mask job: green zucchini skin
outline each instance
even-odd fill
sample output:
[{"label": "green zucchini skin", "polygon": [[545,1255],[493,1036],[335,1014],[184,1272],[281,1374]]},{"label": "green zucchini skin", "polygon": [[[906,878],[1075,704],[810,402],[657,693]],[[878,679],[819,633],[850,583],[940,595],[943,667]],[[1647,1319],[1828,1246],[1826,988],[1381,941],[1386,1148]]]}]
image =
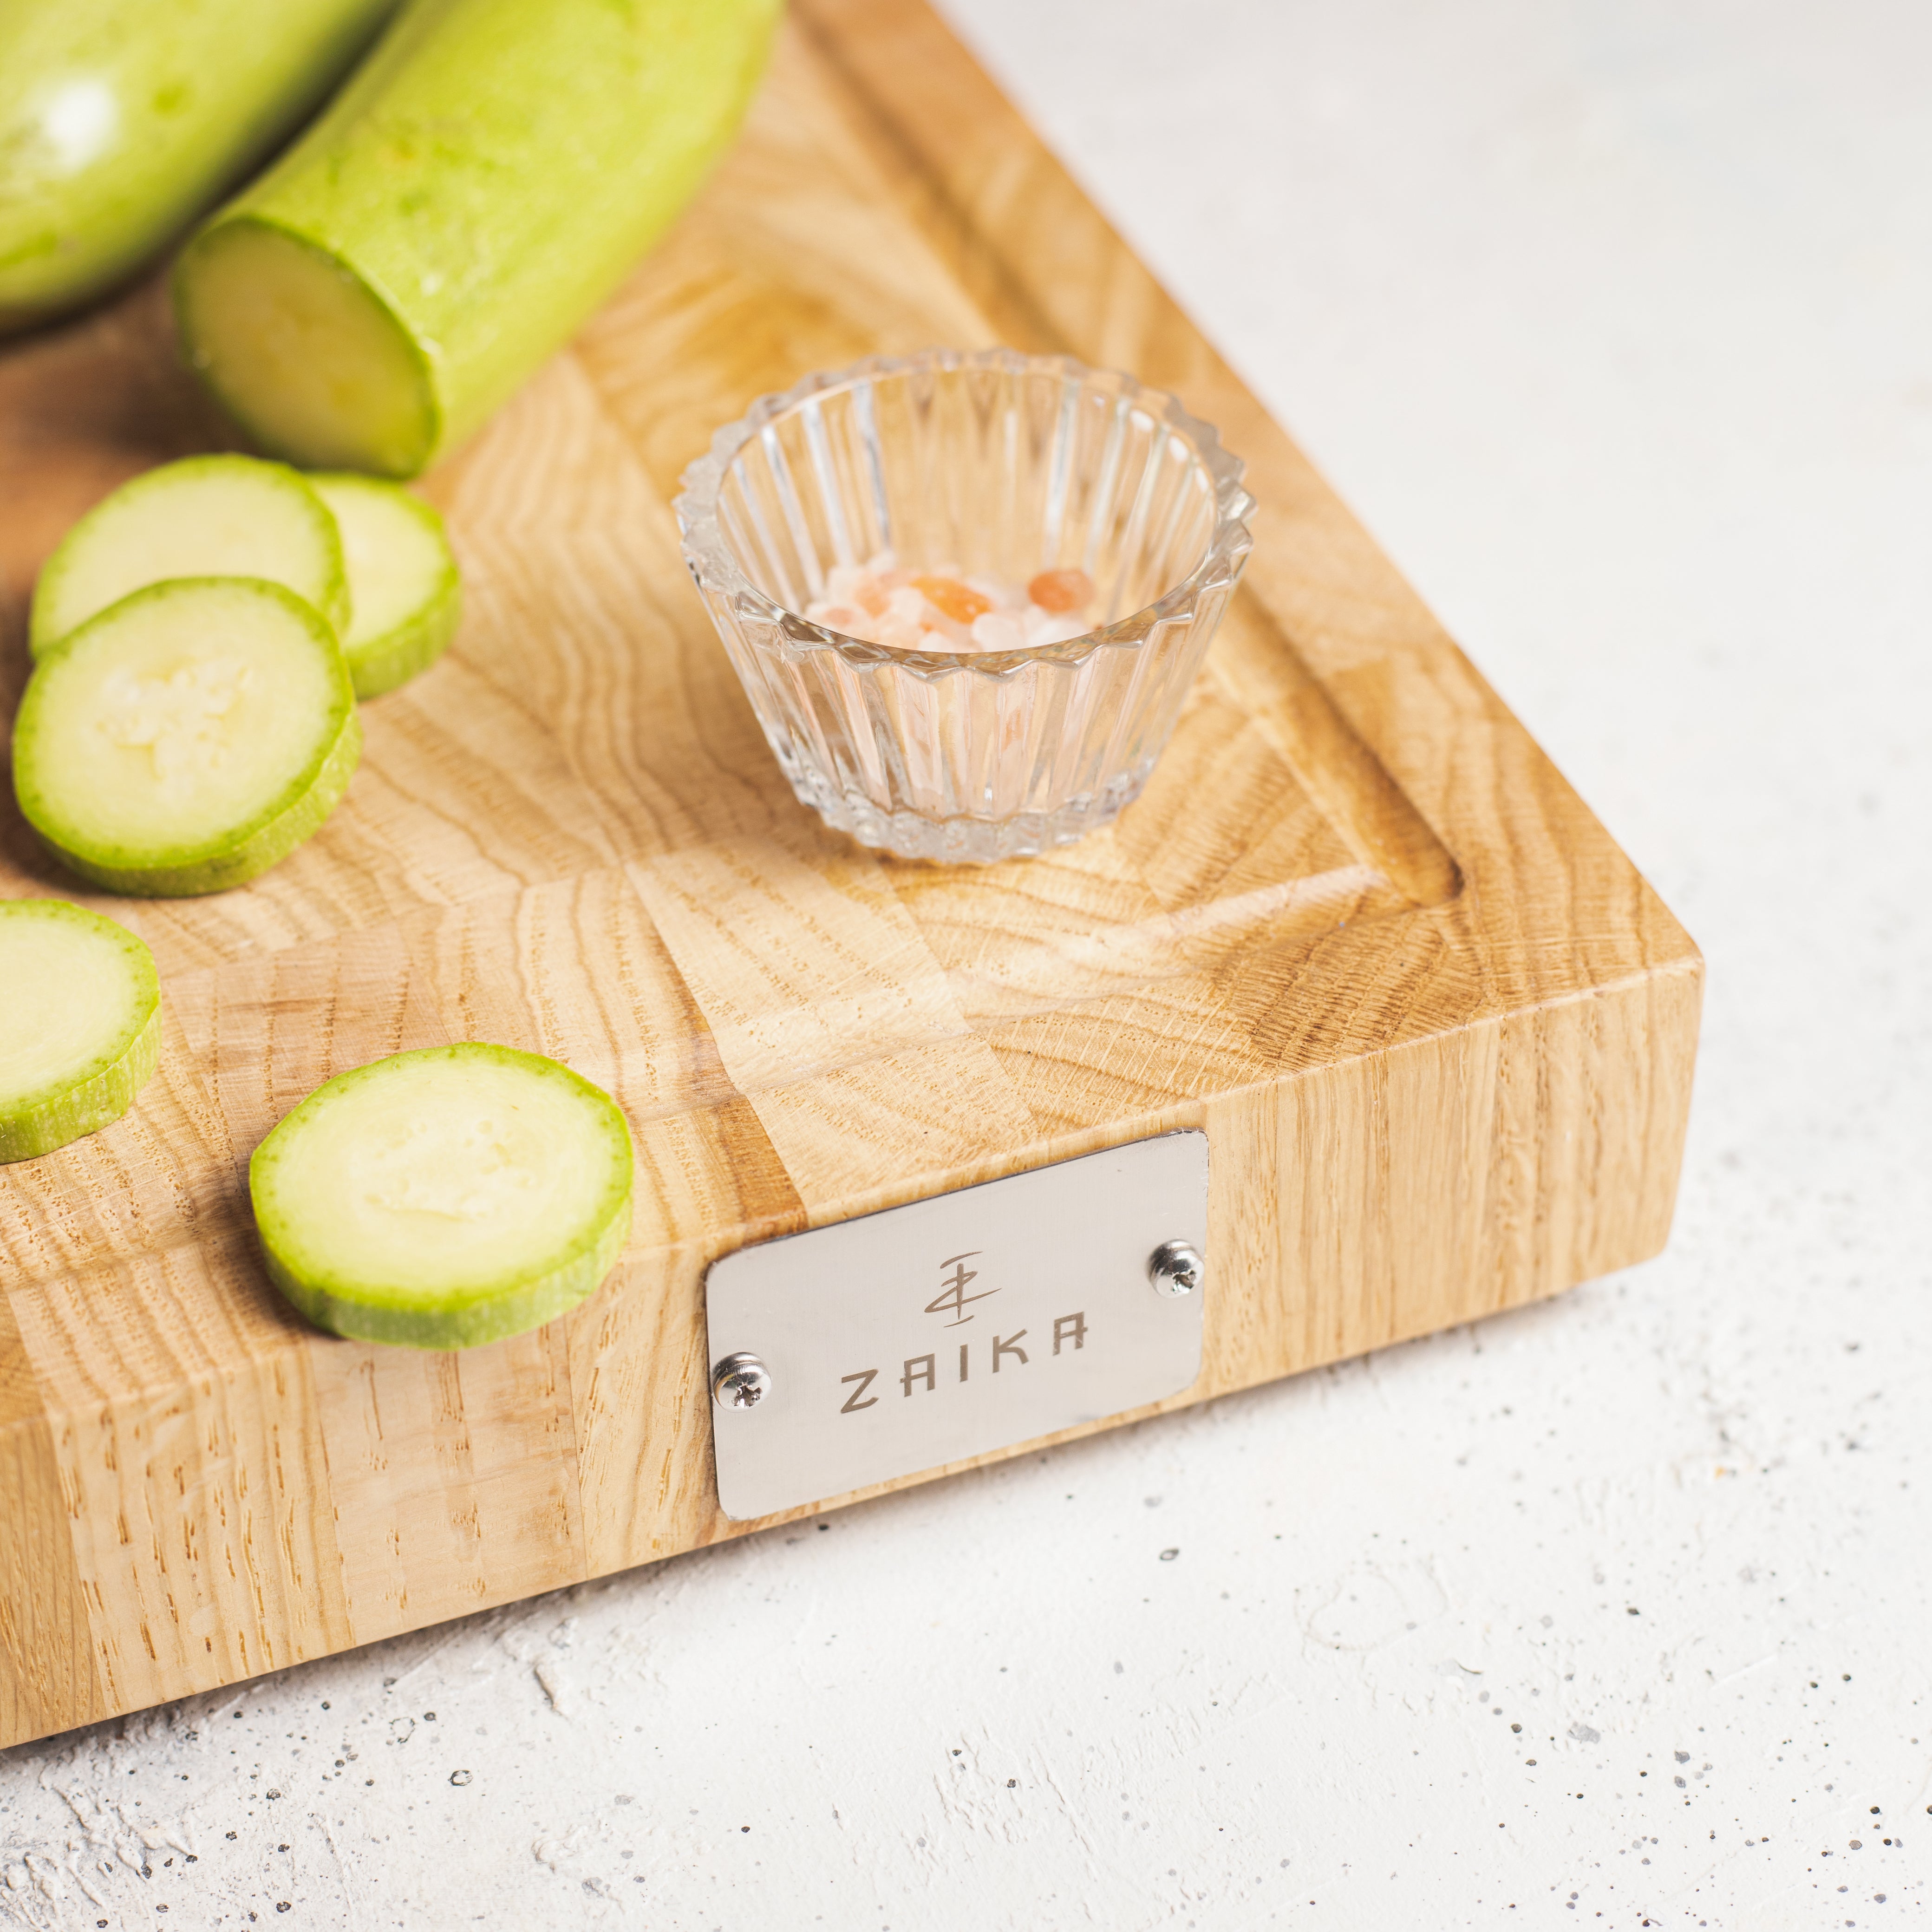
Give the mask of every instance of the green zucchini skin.
[{"label": "green zucchini skin", "polygon": [[[71,526],[39,572],[30,609],[28,639],[30,652],[37,658],[79,626],[58,616],[64,582],[80,558],[113,538],[97,538],[99,526],[146,500],[150,502],[200,478],[227,477],[266,489],[286,491],[310,511],[322,570],[311,595],[305,598],[338,634],[347,624],[351,615],[342,546],[334,520],[304,477],[289,466],[244,455],[220,453],[179,459],[135,476],[95,506]],[[220,573],[220,566],[206,566],[151,580],[158,583]],[[303,596],[302,587],[286,585],[295,595]]]},{"label": "green zucchini skin", "polygon": [[[44,847],[75,875],[116,893],[142,897],[194,897],[225,890],[259,876],[313,835],[340,802],[359,762],[363,738],[350,676],[333,628],[310,605],[280,585],[254,579],[169,579],[134,592],[83,623],[42,653],[30,678],[14,723],[13,772],[16,802]],[[334,687],[327,716],[330,735],[320,760],[271,810],[238,832],[167,862],[134,857],[125,848],[94,842],[76,832],[58,831],[43,791],[42,760],[48,757],[40,716],[50,682],[68,657],[86,646],[94,634],[148,603],[232,584],[247,585],[251,593],[277,602],[302,626],[328,662]]]},{"label": "green zucchini skin", "polygon": [[38,1157],[100,1130],[125,1114],[158,1067],[160,1048],[161,1020],[158,998],[143,1027],[119,1060],[39,1110],[34,1124],[0,1122],[0,1165]]},{"label": "green zucchini skin", "polygon": [[[394,1054],[335,1076],[301,1102],[258,1145],[250,1160],[249,1184],[258,1234],[270,1280],[286,1300],[318,1326],[347,1339],[441,1351],[479,1346],[540,1328],[590,1296],[610,1271],[628,1240],[631,1226],[633,1144],[624,1114],[607,1093],[561,1064],[544,1057],[485,1042],[468,1042]],[[318,1112],[411,1063],[460,1064],[485,1060],[564,1084],[593,1118],[615,1170],[595,1213],[565,1248],[519,1278],[452,1286],[434,1298],[414,1298],[365,1280],[343,1280],[297,1252],[274,1208],[278,1186],[312,1185],[302,1165],[304,1128]]]},{"label": "green zucchini skin", "polygon": [[394,9],[397,0],[10,0],[0,8],[0,336],[57,318],[112,286],[158,251],[302,118],[356,58]]},{"label": "green zucchini skin", "polygon": [[[462,610],[461,577],[442,518],[433,506],[397,485],[358,475],[322,472],[310,476],[309,482],[326,506],[340,515],[356,493],[378,498],[407,519],[440,556],[440,566],[431,594],[408,617],[378,635],[362,636],[359,604],[347,628],[338,625],[358,700],[364,701],[391,691],[428,668],[448,648],[460,626]],[[346,568],[351,549],[345,527],[342,546]]]},{"label": "green zucchini skin", "polygon": [[280,814],[227,852],[174,866],[118,865],[68,842],[58,842],[40,834],[42,843],[70,872],[108,891],[128,896],[162,898],[202,896],[243,884],[265,872],[314,835],[339,803],[359,761],[363,740],[359,719],[352,708],[314,784]]},{"label": "green zucchini skin", "polygon": [[0,917],[58,919],[98,929],[121,949],[133,964],[136,992],[134,1028],[103,1058],[97,1071],[61,1094],[28,1096],[0,1110],[0,1165],[42,1156],[110,1125],[128,1111],[157,1068],[160,1049],[161,1022],[159,979],[152,955],[143,941],[117,923],[65,901],[32,900],[0,906]]},{"label": "green zucchini skin", "polygon": [[280,1294],[316,1326],[346,1339],[442,1352],[488,1344],[543,1326],[590,1297],[614,1268],[628,1238],[632,1210],[628,1198],[596,1237],[596,1244],[559,1267],[520,1283],[512,1292],[485,1300],[433,1309],[394,1307],[340,1294],[302,1280],[264,1240],[263,1254],[269,1278]]},{"label": "green zucchini skin", "polygon": [[364,700],[383,694],[414,678],[436,661],[448,648],[460,626],[462,608],[460,580],[452,572],[445,580],[434,602],[374,646],[357,651],[350,661],[357,699]]},{"label": "green zucchini skin", "polygon": [[[682,210],[736,132],[766,58],[782,0],[412,0],[353,77],[299,142],[192,238],[176,272],[176,304],[187,360],[261,446],[305,466],[410,476],[468,436],[596,308]],[[407,423],[364,448],[352,422],[324,447],[311,430],[291,442],[232,364],[213,352],[199,287],[221,256],[253,230],[278,235],[362,291],[393,329],[396,368],[410,367],[414,393]]]},{"label": "green zucchini skin", "polygon": [[68,870],[105,890],[127,896],[161,898],[200,896],[231,889],[262,874],[314,834],[339,803],[359,762],[363,741],[359,718],[352,707],[314,782],[286,808],[226,852],[177,866],[122,866],[67,843],[56,843],[42,835],[42,842]]}]

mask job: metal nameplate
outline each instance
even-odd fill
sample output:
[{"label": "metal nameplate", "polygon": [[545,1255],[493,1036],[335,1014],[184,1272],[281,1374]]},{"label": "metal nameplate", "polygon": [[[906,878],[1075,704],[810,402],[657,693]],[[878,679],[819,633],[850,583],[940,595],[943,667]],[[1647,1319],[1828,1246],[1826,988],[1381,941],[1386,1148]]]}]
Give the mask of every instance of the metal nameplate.
[{"label": "metal nameplate", "polygon": [[1144,1141],[737,1250],[711,1265],[706,1289],[718,1496],[728,1518],[754,1519],[1006,1448],[1178,1394],[1196,1380],[1201,1366],[1208,1175],[1207,1136],[1186,1131]]}]

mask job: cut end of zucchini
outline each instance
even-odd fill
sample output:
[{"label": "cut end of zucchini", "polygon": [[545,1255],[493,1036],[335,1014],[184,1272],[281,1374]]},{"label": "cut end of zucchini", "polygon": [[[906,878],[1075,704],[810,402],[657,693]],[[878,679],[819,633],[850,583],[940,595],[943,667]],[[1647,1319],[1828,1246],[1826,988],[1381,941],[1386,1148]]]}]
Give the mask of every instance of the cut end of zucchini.
[{"label": "cut end of zucchini", "polygon": [[263,448],[308,468],[354,470],[398,478],[416,475],[429,460],[438,438],[439,414],[430,371],[421,352],[378,295],[334,256],[268,222],[243,215],[218,221],[190,243],[176,272],[176,308],[188,358],[224,406]]},{"label": "cut end of zucchini", "polygon": [[350,584],[353,617],[342,641],[358,698],[371,698],[416,676],[440,656],[454,635],[460,614],[460,578],[441,520],[434,508],[395,484],[364,476],[340,473],[311,476],[308,482],[338,520]]},{"label": "cut end of zucchini", "polygon": [[154,1070],[159,1053],[159,986],[153,957],[142,940],[115,922],[64,901],[32,899],[0,904],[0,1164],[38,1157],[104,1127],[124,1113]]},{"label": "cut end of zucchini", "polygon": [[272,1277],[286,1298],[318,1324],[344,1336],[440,1350],[473,1346],[540,1327],[592,1292],[614,1263],[628,1232],[632,1170],[631,1137],[622,1112],[607,1094],[554,1060],[498,1046],[470,1043],[396,1054],[334,1078],[303,1101],[260,1145],[250,1164],[250,1196]]},{"label": "cut end of zucchini", "polygon": [[202,577],[246,577],[279,583],[339,628],[351,615],[340,542],[333,518],[302,477],[284,465],[232,454],[187,458],[145,472],[115,491],[74,526],[50,560],[36,584],[30,625],[30,647],[37,656],[92,617],[137,590],[166,580]]},{"label": "cut end of zucchini", "polygon": [[15,724],[14,786],[24,814],[52,850],[77,874],[116,891],[148,896],[184,896],[224,889],[260,874],[314,831],[341,796],[359,755],[360,736],[349,674],[335,636],[312,608],[278,585],[236,578],[163,582],[122,599],[50,650],[36,664]]}]

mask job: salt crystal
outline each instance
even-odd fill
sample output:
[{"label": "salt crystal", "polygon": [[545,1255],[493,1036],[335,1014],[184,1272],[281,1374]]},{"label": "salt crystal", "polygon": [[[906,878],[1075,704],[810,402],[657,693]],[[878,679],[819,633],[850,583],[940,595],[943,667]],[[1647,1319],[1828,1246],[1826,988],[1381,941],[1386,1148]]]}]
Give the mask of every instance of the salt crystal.
[{"label": "salt crystal", "polygon": [[1023,587],[1004,583],[990,576],[976,574],[962,579],[968,586],[987,598],[997,609],[1019,612],[1024,609],[1028,599]]},{"label": "salt crystal", "polygon": [[887,596],[875,572],[869,567],[840,566],[830,571],[826,579],[826,601],[853,604],[875,616],[883,615],[887,607]]},{"label": "salt crystal", "polygon": [[1030,607],[1024,620],[1026,640],[1029,647],[1037,648],[1074,640],[1084,634],[1089,627],[1078,614],[1061,616],[1043,611],[1037,607]]},{"label": "salt crystal", "polygon": [[874,626],[871,614],[856,604],[821,600],[808,604],[806,614],[809,620],[830,629],[869,641]]},{"label": "salt crystal", "polygon": [[[1006,652],[1047,646],[1078,638],[1088,630],[1084,605],[1094,593],[1090,580],[1078,570],[1042,572],[1024,588],[982,574],[965,578],[950,564],[921,573],[898,568],[892,551],[876,553],[864,566],[838,565],[827,574],[826,596],[808,604],[806,614],[812,621],[852,638],[896,649],[932,652]],[[971,615],[970,624],[953,618],[934,598],[940,596]],[[1077,593],[1082,599],[1076,608],[1064,600]],[[1036,591],[1047,599],[1043,605],[1028,593]],[[991,610],[976,609],[982,601],[992,604]]]},{"label": "salt crystal", "polygon": [[1019,622],[1013,617],[996,610],[982,614],[974,620],[970,633],[972,644],[980,650],[990,652],[1016,650],[1024,648],[1027,640]]},{"label": "salt crystal", "polygon": [[904,650],[926,650],[933,648],[927,641],[927,633],[918,623],[894,613],[890,613],[877,623],[875,641],[890,648]]},{"label": "salt crystal", "polygon": [[1027,594],[1032,604],[1055,614],[1066,614],[1084,609],[1094,596],[1094,585],[1084,572],[1076,568],[1048,569],[1038,573],[1027,586]]}]

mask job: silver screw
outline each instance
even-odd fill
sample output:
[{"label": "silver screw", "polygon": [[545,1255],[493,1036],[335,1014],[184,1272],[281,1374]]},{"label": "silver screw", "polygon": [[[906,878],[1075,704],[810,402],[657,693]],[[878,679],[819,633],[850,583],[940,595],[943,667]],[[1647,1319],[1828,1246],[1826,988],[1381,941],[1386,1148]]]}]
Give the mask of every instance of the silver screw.
[{"label": "silver screw", "polygon": [[714,1366],[711,1379],[711,1390],[714,1400],[721,1408],[744,1409],[753,1408],[772,1392],[775,1382],[763,1360],[748,1352],[738,1352],[724,1358]]},{"label": "silver screw", "polygon": [[1148,1264],[1148,1280],[1157,1292],[1167,1297],[1178,1298],[1192,1294],[1199,1288],[1204,1274],[1204,1263],[1198,1251],[1188,1243],[1177,1240],[1163,1243],[1152,1252]]}]

